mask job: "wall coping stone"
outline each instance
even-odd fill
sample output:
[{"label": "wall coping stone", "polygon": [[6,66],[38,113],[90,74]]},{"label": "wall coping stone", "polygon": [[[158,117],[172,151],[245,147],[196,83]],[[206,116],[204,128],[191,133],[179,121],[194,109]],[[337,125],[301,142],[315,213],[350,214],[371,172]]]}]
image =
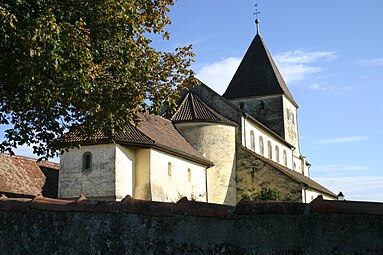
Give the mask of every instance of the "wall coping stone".
[{"label": "wall coping stone", "polygon": [[373,202],[344,201],[330,200],[324,200],[322,196],[318,196],[315,200],[308,204],[297,202],[289,202],[269,201],[267,202],[251,201],[244,199],[238,202],[236,206],[232,206],[194,201],[190,201],[185,197],[181,199],[176,203],[149,201],[137,199],[127,196],[121,202],[111,201],[106,201],[88,200],[85,196],[81,195],[75,200],[68,200],[48,198],[38,195],[32,199],[24,198],[9,198],[4,195],[0,195],[0,211],[22,211],[35,210],[73,212],[115,213],[124,213],[162,217],[168,217],[176,215],[184,215],[221,218],[232,218],[238,216],[270,214],[295,215],[299,214],[322,213],[356,214],[383,215],[383,203]]}]

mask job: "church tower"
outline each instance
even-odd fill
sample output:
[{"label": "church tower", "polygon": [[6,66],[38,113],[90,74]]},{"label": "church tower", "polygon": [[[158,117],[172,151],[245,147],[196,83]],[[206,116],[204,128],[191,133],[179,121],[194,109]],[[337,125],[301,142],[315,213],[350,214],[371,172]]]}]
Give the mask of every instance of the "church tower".
[{"label": "church tower", "polygon": [[298,106],[289,90],[267,48],[260,34],[257,33],[240,64],[228,87],[223,96],[237,106],[271,130],[286,141],[295,147],[295,155],[300,157],[297,115]]}]

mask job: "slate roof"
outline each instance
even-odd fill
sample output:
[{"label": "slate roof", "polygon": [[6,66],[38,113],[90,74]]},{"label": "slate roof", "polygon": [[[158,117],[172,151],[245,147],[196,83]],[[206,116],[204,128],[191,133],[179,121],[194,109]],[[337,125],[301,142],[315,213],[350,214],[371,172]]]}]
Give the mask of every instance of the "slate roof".
[{"label": "slate roof", "polygon": [[261,36],[258,33],[253,40],[240,64],[227,89],[223,95],[224,98],[230,99],[246,97],[271,95],[280,94],[280,95],[284,94],[295,106],[298,106],[288,88],[270,54]]},{"label": "slate roof", "polygon": [[288,168],[277,163],[272,160],[265,157],[261,156],[254,152],[244,147],[245,151],[246,150],[259,159],[271,165],[278,170],[284,174],[297,181],[304,184],[313,189],[321,192],[329,196],[336,198],[338,196],[320,184],[298,172],[291,170]]},{"label": "slate roof", "polygon": [[198,96],[191,92],[188,92],[183,99],[178,108],[171,118],[171,122],[187,122],[192,121],[201,122],[214,122],[223,123],[236,126],[236,123],[228,119],[210,107],[201,100]]},{"label": "slate roof", "polygon": [[111,142],[113,140],[118,143],[125,145],[129,145],[141,147],[153,147],[164,150],[182,157],[182,156],[205,165],[212,165],[213,163],[208,160],[189,143],[185,139],[174,126],[171,121],[161,116],[144,113],[140,115],[140,121],[138,125],[131,124],[129,127],[129,132],[111,132],[107,130],[102,130],[96,133],[95,141],[89,141],[79,132],[74,132],[66,134],[65,141],[68,142],[79,142],[82,144],[87,144]]},{"label": "slate roof", "polygon": [[46,182],[46,177],[40,169],[40,166],[48,169],[57,170],[59,169],[59,164],[44,161],[36,162],[36,159],[19,156],[4,154],[0,153],[0,193],[12,194],[33,195],[43,194],[43,188]]}]

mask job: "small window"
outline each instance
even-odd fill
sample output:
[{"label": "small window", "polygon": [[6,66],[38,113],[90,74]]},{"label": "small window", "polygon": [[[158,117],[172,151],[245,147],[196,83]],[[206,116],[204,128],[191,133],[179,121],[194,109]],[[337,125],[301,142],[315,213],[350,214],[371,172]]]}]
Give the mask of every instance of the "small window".
[{"label": "small window", "polygon": [[272,148],[271,143],[269,140],[267,144],[268,150],[268,156],[271,160],[272,158]]},{"label": "small window", "polygon": [[280,160],[279,151],[279,148],[276,144],[275,149],[276,160],[279,164]]},{"label": "small window", "polygon": [[262,136],[260,136],[259,139],[259,144],[260,154],[263,155],[264,155],[264,145]]},{"label": "small window", "polygon": [[292,123],[295,124],[295,115],[292,113],[291,119],[292,117]]},{"label": "small window", "polygon": [[250,132],[250,136],[251,150],[255,151],[255,141],[254,132],[252,129]]},{"label": "small window", "polygon": [[168,163],[168,176],[171,176],[172,174],[172,165],[169,161]]},{"label": "small window", "polygon": [[296,170],[296,163],[294,163],[293,166],[293,170]]},{"label": "small window", "polygon": [[262,111],[265,107],[265,104],[263,100],[260,102],[260,108]]},{"label": "small window", "polygon": [[85,152],[82,157],[82,170],[84,171],[88,171],[92,170],[92,154],[88,151],[89,152]]},{"label": "small window", "polygon": [[191,180],[191,170],[192,169],[188,168],[187,173],[187,179],[189,183]]},{"label": "small window", "polygon": [[287,166],[287,157],[286,150],[284,150],[283,153],[283,157],[284,165]]}]

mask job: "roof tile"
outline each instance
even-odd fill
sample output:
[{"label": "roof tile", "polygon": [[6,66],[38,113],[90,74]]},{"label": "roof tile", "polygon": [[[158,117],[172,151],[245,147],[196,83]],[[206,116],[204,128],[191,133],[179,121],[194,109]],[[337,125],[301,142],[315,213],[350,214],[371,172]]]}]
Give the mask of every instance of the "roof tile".
[{"label": "roof tile", "polygon": [[237,125],[237,124],[228,119],[207,105],[196,95],[191,92],[188,92],[182,101],[176,112],[175,112],[171,118],[173,122],[201,121],[213,122],[217,122],[224,123],[232,125]]}]

